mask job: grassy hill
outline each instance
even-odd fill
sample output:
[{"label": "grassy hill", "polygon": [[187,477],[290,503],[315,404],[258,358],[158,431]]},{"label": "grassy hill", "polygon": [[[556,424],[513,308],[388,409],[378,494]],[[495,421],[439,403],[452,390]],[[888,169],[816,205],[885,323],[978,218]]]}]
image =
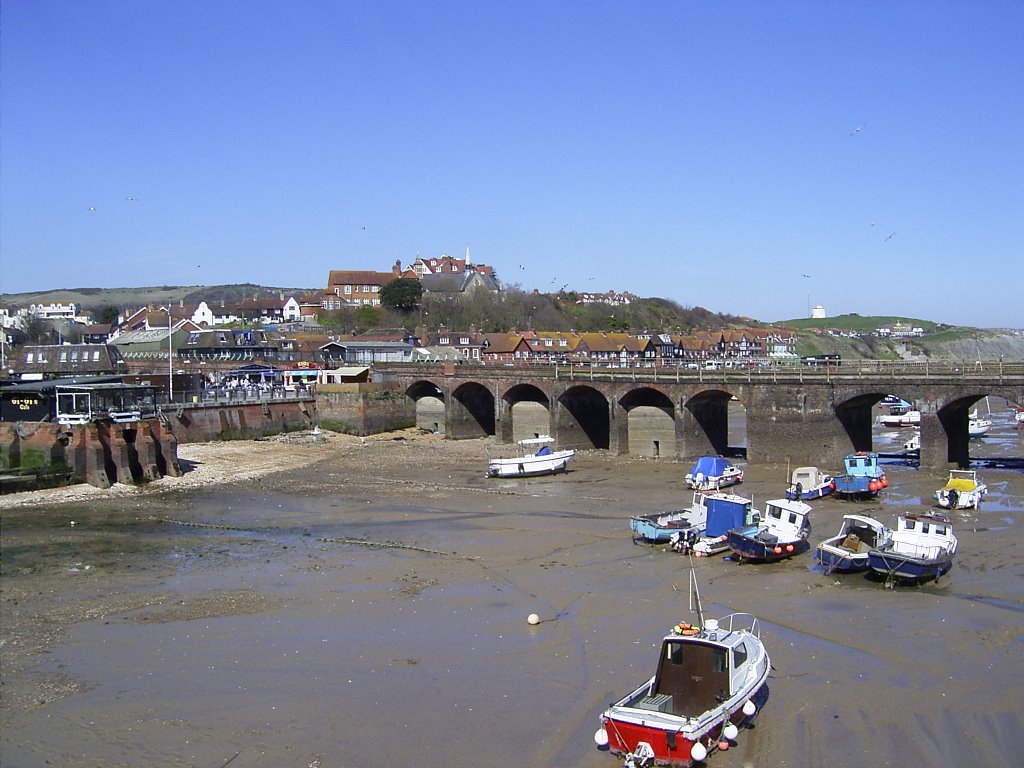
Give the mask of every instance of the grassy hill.
[{"label": "grassy hill", "polygon": [[73,303],[81,309],[95,311],[108,305],[121,308],[184,302],[188,304],[204,300],[210,303],[223,301],[232,302],[256,295],[263,297],[275,296],[281,293],[297,296],[305,295],[318,289],[304,288],[283,288],[260,286],[253,284],[235,284],[216,286],[165,286],[110,288],[74,288],[16,294],[0,294],[0,304],[24,307],[33,303]]}]

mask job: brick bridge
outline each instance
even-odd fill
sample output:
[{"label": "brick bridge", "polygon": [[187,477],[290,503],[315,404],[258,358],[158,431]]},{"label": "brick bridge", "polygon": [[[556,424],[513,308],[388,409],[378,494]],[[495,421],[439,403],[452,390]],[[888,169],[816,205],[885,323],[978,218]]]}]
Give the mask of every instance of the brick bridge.
[{"label": "brick bridge", "polygon": [[375,366],[386,379],[394,381],[416,407],[417,424],[430,423],[453,440],[496,435],[505,444],[540,433],[552,434],[561,446],[682,459],[729,452],[729,420],[746,416],[747,459],[755,463],[788,461],[793,465],[840,465],[846,453],[872,449],[873,407],[887,394],[897,394],[921,410],[921,465],[929,467],[965,466],[969,463],[968,415],[978,401],[991,394],[1024,406],[1024,363],[896,363],[889,361],[856,361],[837,367],[787,366],[710,371],[667,368],[610,369],[561,366],[529,367],[419,364]]}]

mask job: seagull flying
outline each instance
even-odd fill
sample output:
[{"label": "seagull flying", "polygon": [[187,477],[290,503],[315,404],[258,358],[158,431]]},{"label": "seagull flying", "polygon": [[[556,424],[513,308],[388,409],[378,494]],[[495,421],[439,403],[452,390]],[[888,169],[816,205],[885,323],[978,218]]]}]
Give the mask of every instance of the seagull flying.
[{"label": "seagull flying", "polygon": [[887,242],[891,239],[893,238],[896,233],[895,232],[891,232],[885,239],[885,242]]},{"label": "seagull flying", "polygon": [[810,278],[811,276],[807,274],[802,274],[802,277],[805,278]]}]

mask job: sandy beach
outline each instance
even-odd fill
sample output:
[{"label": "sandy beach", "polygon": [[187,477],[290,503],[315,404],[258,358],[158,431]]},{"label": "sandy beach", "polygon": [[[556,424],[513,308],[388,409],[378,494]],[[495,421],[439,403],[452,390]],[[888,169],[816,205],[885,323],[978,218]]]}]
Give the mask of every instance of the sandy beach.
[{"label": "sandy beach", "polygon": [[[657,642],[673,623],[692,618],[686,605],[690,561],[665,549],[632,543],[628,515],[689,504],[684,463],[582,452],[566,475],[528,480],[485,479],[486,456],[504,450],[491,439],[458,442],[411,431],[362,439],[339,435],[179,446],[185,476],[103,491],[82,487],[0,497],[2,576],[0,583],[0,757],[4,766],[196,766],[202,768],[269,766],[618,766],[621,762],[593,745],[601,710],[653,673]],[[740,610],[758,615],[773,663],[769,698],[753,729],[741,731],[735,748],[709,756],[710,766],[1012,766],[1024,748],[1020,692],[1024,683],[1024,474],[987,468],[982,474],[991,491],[981,509],[953,513],[960,549],[953,572],[921,587],[889,589],[863,575],[829,576],[814,568],[810,554],[772,565],[741,565],[718,557],[693,560],[709,617]],[[827,499],[814,503],[812,543],[837,532],[843,514],[858,510],[888,521],[903,509],[923,510],[945,478],[906,466],[893,466],[888,491],[880,501],[856,503]],[[784,494],[786,466],[748,466],[740,492],[759,501]]]}]

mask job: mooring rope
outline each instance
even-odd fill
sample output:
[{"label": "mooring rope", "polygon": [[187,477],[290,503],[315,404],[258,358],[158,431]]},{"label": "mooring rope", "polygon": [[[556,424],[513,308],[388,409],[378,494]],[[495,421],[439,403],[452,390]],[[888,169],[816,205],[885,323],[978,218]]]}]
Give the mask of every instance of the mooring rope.
[{"label": "mooring rope", "polygon": [[[322,543],[339,543],[371,547],[404,549],[447,557],[454,557],[474,561],[479,559],[478,557],[457,555],[456,553],[446,552],[393,541],[386,541],[380,542],[360,539],[344,538],[319,537],[315,540]],[[159,523],[206,529],[225,530],[256,533],[250,529],[227,525],[196,522],[150,516],[148,519]]]}]

